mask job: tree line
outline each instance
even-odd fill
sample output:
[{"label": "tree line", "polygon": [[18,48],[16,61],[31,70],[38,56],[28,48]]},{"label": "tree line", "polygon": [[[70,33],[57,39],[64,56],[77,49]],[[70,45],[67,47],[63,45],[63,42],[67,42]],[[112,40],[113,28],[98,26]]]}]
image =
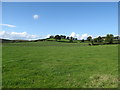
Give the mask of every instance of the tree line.
[{"label": "tree line", "polygon": [[[80,42],[83,42],[88,41],[90,45],[91,43],[92,45],[97,44],[107,44],[120,43],[120,37],[119,36],[115,36],[112,34],[107,34],[106,36],[102,37],[103,36],[99,36],[95,38],[91,37],[93,36],[88,36],[86,40],[84,39],[80,40]],[[76,38],[72,37],[68,37],[64,35],[56,35],[54,36],[52,35],[48,38],[53,38],[57,41],[62,39],[66,39],[70,41],[68,42],[73,42],[75,40],[79,40]]]},{"label": "tree line", "polygon": [[48,38],[53,38],[57,41],[62,39],[66,39],[71,41],[72,43],[73,40],[77,40],[77,38],[69,37],[68,37],[64,35],[57,35],[53,36],[53,35]]},{"label": "tree line", "polygon": [[107,35],[103,37],[99,36],[96,38],[92,38],[91,36],[87,37],[87,39],[90,43],[90,44],[94,45],[95,44],[110,44],[117,43],[115,44],[120,43],[120,37],[119,36],[115,36],[112,34],[107,34]]}]

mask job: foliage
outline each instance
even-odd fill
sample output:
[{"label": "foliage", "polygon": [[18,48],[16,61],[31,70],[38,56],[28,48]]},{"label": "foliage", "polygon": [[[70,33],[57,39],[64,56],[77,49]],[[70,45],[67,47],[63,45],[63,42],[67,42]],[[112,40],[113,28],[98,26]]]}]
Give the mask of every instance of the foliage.
[{"label": "foliage", "polygon": [[72,38],[71,40],[70,38],[69,42],[73,42]]},{"label": "foliage", "polygon": [[90,36],[86,38],[88,39],[87,40],[90,42],[92,39],[92,37]]},{"label": "foliage", "polygon": [[81,42],[84,42],[84,39],[82,39]]},{"label": "foliage", "polygon": [[61,40],[61,37],[58,35],[57,34],[54,38],[57,40],[55,41],[60,40]]},{"label": "foliage", "polygon": [[113,42],[114,37],[113,34],[107,34],[105,41],[110,44],[114,43]]},{"label": "foliage", "polygon": [[54,36],[52,35],[48,38],[54,38]]}]

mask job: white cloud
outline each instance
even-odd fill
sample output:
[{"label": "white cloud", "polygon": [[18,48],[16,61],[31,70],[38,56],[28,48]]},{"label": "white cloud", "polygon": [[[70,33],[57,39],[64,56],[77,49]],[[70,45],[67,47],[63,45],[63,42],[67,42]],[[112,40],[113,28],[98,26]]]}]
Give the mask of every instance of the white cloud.
[{"label": "white cloud", "polygon": [[[4,31],[0,31],[0,38],[7,39],[12,39],[10,40],[19,39],[28,40],[32,40],[41,39],[48,38],[52,35],[49,34],[45,36],[40,35],[42,36],[28,34],[27,32],[10,32]],[[72,32],[69,36],[69,37],[73,37],[78,39],[79,40],[83,39],[87,39],[88,36],[92,36],[91,35],[85,34],[80,35],[75,33],[76,32]]]},{"label": "white cloud", "polygon": [[0,25],[10,27],[16,27],[16,26],[8,24],[0,24]]},{"label": "white cloud", "polygon": [[82,34],[80,39],[85,39],[90,35],[87,34]]},{"label": "white cloud", "polygon": [[81,38],[82,37],[78,34],[76,34],[76,38],[80,40]]},{"label": "white cloud", "polygon": [[52,35],[49,34],[45,36],[39,35],[41,36],[37,35],[33,35],[29,34],[26,32],[10,32],[4,31],[0,31],[0,38],[5,39],[9,39],[13,40],[17,39],[30,40],[34,40],[47,38]]},{"label": "white cloud", "polygon": [[34,20],[35,19],[38,19],[39,17],[39,15],[33,15]]},{"label": "white cloud", "polygon": [[72,32],[69,37],[71,37],[75,38],[76,37],[76,33],[74,32]]},{"label": "white cloud", "polygon": [[52,35],[49,34],[44,38],[48,38]]},{"label": "white cloud", "polygon": [[28,40],[32,40],[42,38],[36,35],[31,35],[26,32],[19,32],[21,33],[16,32],[12,32],[0,31],[0,38],[7,39],[14,39],[12,40],[17,39],[22,39],[26,40],[24,39]]},{"label": "white cloud", "polygon": [[75,34],[77,33],[73,32],[68,36],[71,37],[76,38],[80,40],[81,39],[87,39],[88,36],[92,36],[91,35],[85,34],[79,35],[81,34]]}]

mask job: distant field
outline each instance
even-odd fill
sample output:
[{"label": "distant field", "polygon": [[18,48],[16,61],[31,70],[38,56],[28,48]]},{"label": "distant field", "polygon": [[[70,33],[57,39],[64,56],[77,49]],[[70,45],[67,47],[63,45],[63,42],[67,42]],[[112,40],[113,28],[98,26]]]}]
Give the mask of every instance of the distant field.
[{"label": "distant field", "polygon": [[48,41],[50,42],[45,41],[47,42],[37,42],[17,43],[4,43],[3,46],[3,58],[2,62],[3,70],[3,88],[18,88],[16,87],[23,88],[115,88],[117,87],[118,69],[118,46],[116,45],[104,45],[92,46],[88,46],[88,44],[82,43],[71,43],[53,42]]}]

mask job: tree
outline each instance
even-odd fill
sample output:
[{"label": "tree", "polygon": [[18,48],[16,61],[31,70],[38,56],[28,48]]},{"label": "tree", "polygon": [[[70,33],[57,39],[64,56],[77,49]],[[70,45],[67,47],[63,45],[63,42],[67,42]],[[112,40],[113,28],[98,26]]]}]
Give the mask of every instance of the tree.
[{"label": "tree", "polygon": [[115,37],[113,38],[117,40],[119,39],[119,36],[117,36]]},{"label": "tree", "polygon": [[64,39],[66,39],[66,36],[64,36]]},{"label": "tree", "polygon": [[65,37],[62,35],[60,35],[61,39],[63,39]]},{"label": "tree", "polygon": [[73,40],[73,37],[70,37],[70,40]]},{"label": "tree", "polygon": [[84,39],[82,39],[81,42],[84,42]]},{"label": "tree", "polygon": [[59,40],[61,40],[61,36],[57,35],[54,37],[56,40],[56,41]]},{"label": "tree", "polygon": [[89,40],[89,45],[91,45],[92,44],[93,46],[93,41],[91,36],[90,36],[88,37],[87,38],[88,42]]},{"label": "tree", "polygon": [[61,39],[66,39],[66,36],[64,35],[60,35]]},{"label": "tree", "polygon": [[98,42],[98,38],[94,38],[93,42],[94,40],[94,42]]},{"label": "tree", "polygon": [[70,38],[69,42],[73,42],[72,38],[71,40]]},{"label": "tree", "polygon": [[97,39],[98,42],[101,43],[103,42],[103,39],[100,35]]},{"label": "tree", "polygon": [[48,38],[54,38],[54,36],[52,35]]},{"label": "tree", "polygon": [[107,34],[107,35],[105,39],[105,40],[107,43],[112,44],[113,42],[114,37],[113,34]]},{"label": "tree", "polygon": [[73,42],[73,37],[70,37],[70,41],[68,42]]},{"label": "tree", "polygon": [[69,37],[65,38],[69,40]]},{"label": "tree", "polygon": [[88,39],[87,40],[90,42],[92,39],[92,37],[90,36],[86,38]]},{"label": "tree", "polygon": [[61,37],[64,39],[66,39],[66,36],[64,35]]},{"label": "tree", "polygon": [[74,38],[74,40],[77,40],[77,38]]},{"label": "tree", "polygon": [[94,45],[94,41],[92,40],[91,39],[91,44]]}]

